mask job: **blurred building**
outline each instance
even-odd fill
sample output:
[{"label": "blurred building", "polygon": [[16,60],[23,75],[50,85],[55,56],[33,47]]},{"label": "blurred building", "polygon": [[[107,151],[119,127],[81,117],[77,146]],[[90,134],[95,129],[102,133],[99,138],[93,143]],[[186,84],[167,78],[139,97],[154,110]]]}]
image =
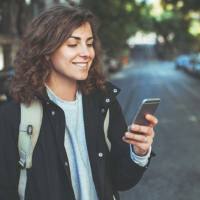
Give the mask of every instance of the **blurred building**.
[{"label": "blurred building", "polygon": [[8,0],[4,1],[0,1],[0,70],[7,68],[13,65],[13,60],[14,60],[19,43],[19,40],[22,35],[27,23],[42,10],[54,4],[62,3],[63,4],[79,4],[81,0],[27,0],[23,1],[13,0]]},{"label": "blurred building", "polygon": [[128,46],[129,44],[130,50],[130,56],[131,58],[139,60],[140,59],[153,59],[157,56],[155,54],[156,36],[157,38],[156,33],[152,32],[153,33],[144,33],[140,31],[138,31],[135,35],[131,36],[127,41]]}]

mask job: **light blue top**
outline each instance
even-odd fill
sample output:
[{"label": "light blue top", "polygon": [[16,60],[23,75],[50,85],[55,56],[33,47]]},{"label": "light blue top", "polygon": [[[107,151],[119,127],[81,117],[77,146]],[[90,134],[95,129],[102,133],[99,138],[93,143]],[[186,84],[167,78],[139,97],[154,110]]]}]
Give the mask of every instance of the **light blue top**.
[{"label": "light blue top", "polygon": [[65,101],[56,96],[48,87],[47,91],[49,98],[60,107],[64,111],[66,123],[65,135],[65,139],[64,143],[65,147],[68,157],[70,168],[72,183],[73,189],[77,200],[86,200],[90,199],[94,200],[98,200],[98,199],[92,176],[90,163],[89,160],[86,142],[85,135],[85,130],[83,117],[82,98],[81,93],[77,92],[75,101]]}]

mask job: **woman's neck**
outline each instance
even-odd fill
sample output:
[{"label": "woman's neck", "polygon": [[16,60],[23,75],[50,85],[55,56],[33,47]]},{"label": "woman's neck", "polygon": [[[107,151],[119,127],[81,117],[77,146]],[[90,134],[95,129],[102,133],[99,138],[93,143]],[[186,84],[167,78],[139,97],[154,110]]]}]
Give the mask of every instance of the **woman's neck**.
[{"label": "woman's neck", "polygon": [[67,80],[55,79],[50,77],[48,81],[46,83],[49,88],[55,93],[55,95],[62,99],[67,101],[71,101],[75,100],[76,96],[77,88],[77,81],[75,80],[70,80],[72,81]]}]

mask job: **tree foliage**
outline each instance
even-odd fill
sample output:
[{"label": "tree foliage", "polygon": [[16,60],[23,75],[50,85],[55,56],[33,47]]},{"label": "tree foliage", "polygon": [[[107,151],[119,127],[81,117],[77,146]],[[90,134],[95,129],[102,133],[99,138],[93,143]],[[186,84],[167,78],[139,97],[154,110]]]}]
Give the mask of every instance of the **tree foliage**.
[{"label": "tree foliage", "polygon": [[107,54],[109,54],[113,56],[118,54],[126,45],[126,42],[127,38],[137,30],[137,20],[139,17],[140,5],[137,5],[134,0],[107,0],[106,2],[101,0],[83,0],[82,3],[83,5],[93,11],[94,14],[99,18],[100,22],[100,28],[99,33],[103,46],[107,51]]},{"label": "tree foliage", "polygon": [[[189,51],[192,49],[198,50],[199,42],[198,37],[196,37],[189,32],[190,27],[193,20],[187,16],[191,11],[200,12],[200,5],[199,0],[161,0],[161,4],[163,9],[163,13],[158,17],[152,16],[151,11],[152,7],[144,1],[137,3],[139,1],[131,0],[109,0],[105,1],[99,0],[94,1],[92,0],[83,0],[83,5],[90,9],[98,16],[101,21],[100,36],[104,46],[108,51],[108,53],[112,55],[118,53],[124,47],[126,43],[126,39],[131,35],[133,35],[136,31],[141,30],[144,32],[155,32],[157,35],[157,46],[159,50],[163,51],[164,56],[168,54],[175,54],[182,51],[182,52]],[[158,41],[162,37],[162,42]]]},{"label": "tree foliage", "polygon": [[[165,36],[170,34],[170,32],[173,33],[174,37],[167,43],[171,45],[171,51],[175,53],[187,52],[192,51],[198,51],[200,50],[199,46],[199,35],[192,35],[190,31],[189,31],[193,21],[197,20],[198,23],[200,19],[194,19],[189,15],[193,12],[195,12],[197,16],[199,15],[200,17],[200,2],[197,0],[162,0],[161,2],[164,9],[164,14],[169,13],[171,13],[171,15],[168,19],[164,18],[159,22],[156,24],[159,24],[158,27],[161,26],[163,30],[161,35]],[[156,29],[159,34],[159,29],[154,28]]]},{"label": "tree foliage", "polygon": [[171,4],[177,6],[180,4],[183,5],[180,8],[181,11],[185,13],[186,13],[192,10],[193,11],[200,11],[200,4],[199,0],[162,0],[163,7],[164,6],[168,5],[166,4]]}]

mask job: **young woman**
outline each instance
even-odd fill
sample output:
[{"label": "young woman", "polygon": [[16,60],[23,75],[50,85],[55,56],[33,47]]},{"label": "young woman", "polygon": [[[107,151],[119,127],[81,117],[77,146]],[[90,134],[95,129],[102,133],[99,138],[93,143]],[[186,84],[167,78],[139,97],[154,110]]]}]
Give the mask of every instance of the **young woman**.
[{"label": "young woman", "polygon": [[[100,68],[100,48],[95,17],[91,12],[80,8],[57,6],[43,12],[32,21],[22,41],[22,45],[16,57],[15,68],[16,72],[12,83],[11,92],[13,100],[0,107],[0,200],[15,200],[19,199],[18,189],[20,169],[19,163],[18,141],[20,118],[20,103],[30,104],[32,100],[39,100],[43,107],[43,118],[39,137],[33,153],[32,166],[27,172],[27,180],[24,200],[103,200],[120,199],[117,191],[130,189],[140,180],[149,163],[154,132],[153,128],[158,120],[152,115],[145,116],[151,125],[147,126],[131,125],[130,132],[127,132],[127,127],[119,104],[116,97],[120,90],[110,83],[106,82]],[[110,113],[108,136],[111,145],[110,151],[107,145],[103,127],[108,108]]]}]

